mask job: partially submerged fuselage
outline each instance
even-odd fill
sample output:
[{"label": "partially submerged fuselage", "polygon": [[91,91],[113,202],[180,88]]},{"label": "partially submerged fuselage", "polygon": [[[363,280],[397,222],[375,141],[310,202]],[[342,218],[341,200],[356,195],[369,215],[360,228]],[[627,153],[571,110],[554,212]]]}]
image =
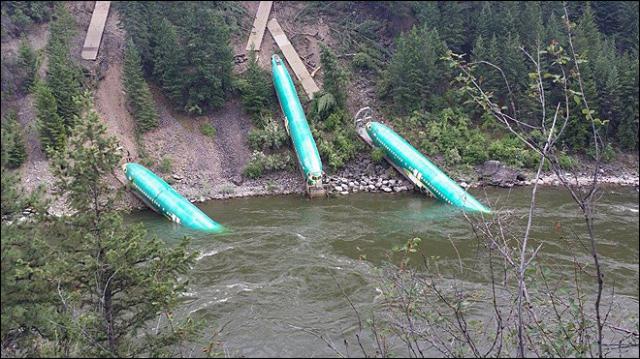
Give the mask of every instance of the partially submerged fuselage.
[{"label": "partially submerged fuselage", "polygon": [[214,233],[219,233],[224,231],[224,227],[210,218],[198,208],[181,195],[162,179],[143,166],[135,163],[128,163],[122,166],[126,177],[138,196],[152,209],[168,218],[170,220],[191,229]]},{"label": "partially submerged fuselage", "polygon": [[271,63],[272,65],[272,74],[275,90],[285,117],[285,127],[292,140],[301,170],[304,175],[309,195],[313,197],[318,196],[323,196],[325,192],[322,183],[323,174],[322,163],[308,123],[296,91],[295,86],[281,58],[277,55],[273,55]]},{"label": "partially submerged fuselage", "polygon": [[461,208],[467,211],[476,211],[490,214],[490,210],[474,198],[403,138],[387,126],[377,122],[368,122],[365,126],[368,135],[375,146],[383,150],[388,160],[392,162],[411,182],[419,188],[424,190],[428,189],[435,197],[450,204]]}]

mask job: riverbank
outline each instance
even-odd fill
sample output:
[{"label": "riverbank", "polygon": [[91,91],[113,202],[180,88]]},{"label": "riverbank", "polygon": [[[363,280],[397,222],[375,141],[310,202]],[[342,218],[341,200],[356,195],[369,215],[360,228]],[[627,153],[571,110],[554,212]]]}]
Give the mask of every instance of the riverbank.
[{"label": "riverbank", "polygon": [[[304,185],[298,171],[272,173],[256,180],[248,180],[236,177],[229,181],[215,184],[198,177],[190,178],[176,177],[172,184],[178,191],[194,202],[202,202],[210,200],[257,196],[296,194],[304,194]],[[395,193],[412,191],[414,186],[385,161],[378,163],[373,162],[368,154],[361,154],[343,169],[325,177],[324,184],[329,195],[346,195],[359,192],[386,193]],[[474,188],[488,186],[507,188],[518,186],[531,186],[534,182],[535,172],[528,170],[514,169],[504,165],[497,161],[489,161],[470,170],[462,171],[454,169],[450,176],[464,188]],[[627,163],[618,162],[615,164],[603,165],[599,172],[598,181],[603,185],[633,186],[638,187],[640,180],[638,173]],[[588,164],[584,164],[583,170],[576,172],[576,176],[566,176],[577,186],[587,186],[594,180]],[[561,182],[553,172],[544,172],[538,180],[541,186],[561,186]]]},{"label": "riverbank", "polygon": [[[254,180],[238,176],[221,179],[211,178],[201,173],[196,172],[184,175],[171,174],[165,175],[164,179],[189,200],[198,203],[215,200],[261,196],[285,195],[294,194],[303,196],[305,192],[303,181],[299,171],[282,171],[269,174]],[[349,163],[345,168],[325,177],[324,184],[329,196],[339,196],[362,192],[379,193],[397,193],[413,191],[414,186],[385,161],[378,163],[373,162],[368,154],[360,154],[357,158]],[[474,168],[444,170],[464,188],[493,187],[508,188],[533,185],[535,174],[532,170],[513,169],[497,161],[488,161]],[[640,180],[636,166],[634,172],[634,165],[639,157],[635,156],[629,160],[603,165],[598,174],[598,180],[601,185],[640,187]],[[581,186],[588,186],[593,179],[590,165],[585,163],[575,176],[567,176],[572,183]],[[147,208],[138,198],[128,191],[119,203],[122,210],[137,210]],[[561,182],[553,172],[544,172],[538,181],[541,186],[562,186]],[[62,201],[56,201],[50,205],[49,212],[53,215],[63,215],[69,213]],[[29,215],[29,210],[25,209],[25,215]]]}]

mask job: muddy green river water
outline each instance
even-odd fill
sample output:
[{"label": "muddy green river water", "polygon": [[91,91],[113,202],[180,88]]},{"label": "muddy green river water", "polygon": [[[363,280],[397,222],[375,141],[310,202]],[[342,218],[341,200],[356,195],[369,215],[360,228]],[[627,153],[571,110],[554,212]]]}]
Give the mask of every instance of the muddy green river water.
[{"label": "muddy green river water", "polygon": [[[352,339],[358,321],[336,282],[363,314],[375,307],[380,266],[389,261],[398,261],[398,255],[388,256],[394,247],[402,246],[409,238],[420,237],[422,241],[419,251],[426,256],[440,256],[446,273],[447,266],[454,268],[460,265],[453,241],[465,268],[481,268],[486,255],[473,238],[471,228],[464,216],[446,205],[416,193],[394,194],[361,194],[312,201],[300,196],[259,197],[213,201],[197,205],[214,219],[231,230],[223,235],[211,235],[188,231],[151,211],[137,212],[132,220],[144,222],[149,230],[170,245],[186,235],[193,237],[192,248],[200,252],[197,263],[189,275],[190,285],[181,302],[178,315],[188,314],[211,323],[209,332],[228,322],[220,337],[228,354],[247,356],[335,356],[323,341],[298,328],[309,328],[325,334],[340,344],[344,336]],[[596,233],[608,283],[615,282],[617,294],[626,297],[632,304],[629,310],[637,315],[638,309],[639,242],[638,191],[631,187],[604,188],[597,206]],[[543,243],[540,260],[559,270],[573,270],[572,262],[574,253],[581,262],[590,263],[588,252],[569,247],[566,239],[584,234],[584,221],[568,194],[563,189],[543,188],[538,193],[538,206],[533,224],[532,243]],[[511,190],[500,189],[474,190],[474,195],[499,203],[492,207],[512,211],[525,221],[532,188],[518,188]],[[467,270],[467,281],[488,285],[484,277]]]}]

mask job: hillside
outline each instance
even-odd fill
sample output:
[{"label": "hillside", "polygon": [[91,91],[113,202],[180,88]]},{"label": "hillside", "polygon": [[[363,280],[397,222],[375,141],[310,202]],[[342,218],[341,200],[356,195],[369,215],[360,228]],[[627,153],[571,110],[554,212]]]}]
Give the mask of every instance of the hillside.
[{"label": "hillside", "polygon": [[[197,116],[177,111],[160,86],[150,82],[160,126],[136,138],[136,123],[127,106],[127,100],[122,86],[123,60],[126,32],[120,25],[121,15],[117,7],[113,7],[108,18],[98,60],[94,62],[80,59],[79,54],[92,12],[93,1],[65,3],[75,22],[75,34],[71,40],[71,57],[85,69],[85,77],[93,91],[95,107],[112,135],[116,137],[130,161],[145,161],[173,183],[178,191],[193,199],[229,197],[256,194],[301,192],[303,183],[296,169],[268,173],[257,179],[249,179],[243,173],[253,155],[247,137],[254,125],[237,92],[228,98],[222,107]],[[389,61],[389,56],[395,47],[394,39],[419,21],[421,14],[400,11],[392,16],[373,5],[348,5],[343,8],[353,10],[354,18],[350,20],[339,12],[342,8],[333,9],[303,2],[275,2],[271,15],[276,17],[310,70],[316,69],[321,63],[321,44],[325,45],[338,54],[339,61],[349,74],[346,84],[345,122],[362,106],[371,106],[375,117],[384,121],[396,121],[397,116],[380,96],[380,71],[374,69]],[[38,138],[33,95],[20,91],[2,97],[2,117],[11,109],[18,109],[18,119],[25,131],[27,158],[19,170],[27,189],[43,184],[50,188],[53,180]],[[341,177],[335,179],[339,184],[343,177],[353,179],[363,175],[373,177],[385,173],[394,178],[398,175],[388,170],[386,164],[376,165],[369,160],[368,150],[360,146],[358,159],[349,161],[342,169],[327,169],[328,173]],[[241,2],[244,13],[235,17],[239,25],[230,37],[230,47],[235,55],[243,55],[248,33],[259,2]],[[372,34],[378,37],[378,58],[365,57],[376,65],[367,70],[353,70],[351,66],[363,52],[364,44],[350,52],[345,50]],[[465,182],[475,182],[482,168],[476,166],[476,172],[465,163],[450,163],[444,152],[431,153],[436,160]],[[618,160],[604,167],[613,174],[624,172],[626,177],[636,175],[637,155],[618,154]],[[30,27],[26,33],[29,42],[36,52],[46,47],[49,31],[48,22]],[[264,38],[258,63],[264,70],[270,70],[269,55],[280,51],[268,31]],[[2,49],[3,60],[16,57],[19,41],[17,37],[3,36]],[[398,121],[396,125],[418,144],[421,138],[414,138],[417,130]],[[246,71],[247,61],[235,61],[232,73],[238,75]],[[213,139],[199,129],[205,124],[211,124],[217,133]],[[43,78],[48,69],[45,55],[39,73]],[[315,80],[322,86],[324,72],[321,68]],[[373,30],[368,30],[363,24],[374,24]],[[275,112],[275,119],[280,122],[281,113]]]},{"label": "hillside", "polygon": [[[168,178],[178,179],[174,187],[191,198],[220,196],[222,192],[228,196],[264,191],[263,181],[250,181],[236,190],[237,185],[243,183],[242,172],[251,154],[247,144],[247,134],[252,123],[237,99],[231,99],[221,109],[206,115],[194,117],[178,113],[169,106],[158,88],[153,91],[160,118],[160,127],[145,134],[142,142],[150,157],[158,161],[169,159],[171,163],[171,172],[166,174]],[[140,160],[135,137],[135,123],[126,105],[126,99],[122,87],[123,50],[125,42],[125,33],[119,26],[118,10],[112,9],[108,18],[98,59],[95,63],[80,59],[78,50],[82,45],[91,15],[93,2],[72,2],[68,6],[77,23],[77,33],[73,39],[72,55],[76,61],[89,70],[97,80],[94,99],[96,109],[109,128],[109,133],[116,137],[132,161]],[[27,189],[32,189],[41,184],[50,186],[53,179],[48,167],[48,162],[39,144],[35,120],[33,95],[18,94],[10,97],[3,96],[2,115],[5,116],[5,109],[18,108],[18,119],[25,129],[28,153],[27,161],[20,169],[20,174]],[[29,32],[28,39],[36,51],[46,47],[49,27],[45,24]],[[300,184],[295,175],[279,174],[278,179],[282,187],[279,191],[301,190]],[[19,39],[11,39],[2,42],[3,58],[16,55]],[[197,130],[202,123],[210,123],[218,131],[214,140]],[[234,49],[243,50],[246,43],[246,36],[238,36],[232,40]],[[245,3],[248,12],[257,10],[257,2]],[[274,49],[276,45],[270,37],[265,42],[265,49]],[[46,63],[40,70],[43,75],[46,71]],[[263,60],[262,64],[266,69],[269,63]],[[236,66],[235,71],[241,71],[243,66]],[[286,8],[282,13],[287,14]]]},{"label": "hillside", "polygon": [[[401,357],[638,357],[638,228],[640,92],[640,3],[616,1],[537,2],[389,1],[116,1],[2,1],[1,6],[1,67],[0,220],[2,263],[0,353],[3,357],[324,357],[328,356]],[[269,27],[257,53],[246,42],[261,33],[252,29],[253,18]],[[94,57],[103,24],[105,28],[96,62],[81,59]]]}]

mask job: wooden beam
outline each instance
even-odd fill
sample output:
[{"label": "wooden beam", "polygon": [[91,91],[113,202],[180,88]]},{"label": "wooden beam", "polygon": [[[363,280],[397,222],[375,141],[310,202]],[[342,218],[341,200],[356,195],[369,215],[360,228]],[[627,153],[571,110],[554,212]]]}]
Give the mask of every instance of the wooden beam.
[{"label": "wooden beam", "polygon": [[246,48],[247,53],[253,49],[255,51],[259,51],[264,34],[267,22],[271,9],[273,1],[260,1],[260,2],[253,25]]},{"label": "wooden beam", "polygon": [[110,7],[110,1],[96,1],[94,9],[87,33],[81,55],[82,58],[88,60],[96,60],[103,33]]},{"label": "wooden beam", "polygon": [[280,48],[289,65],[300,82],[308,97],[312,99],[315,93],[319,91],[319,89],[312,77],[293,46],[288,39],[286,35],[275,18],[274,18],[268,22],[268,27],[270,32],[277,44]]}]

